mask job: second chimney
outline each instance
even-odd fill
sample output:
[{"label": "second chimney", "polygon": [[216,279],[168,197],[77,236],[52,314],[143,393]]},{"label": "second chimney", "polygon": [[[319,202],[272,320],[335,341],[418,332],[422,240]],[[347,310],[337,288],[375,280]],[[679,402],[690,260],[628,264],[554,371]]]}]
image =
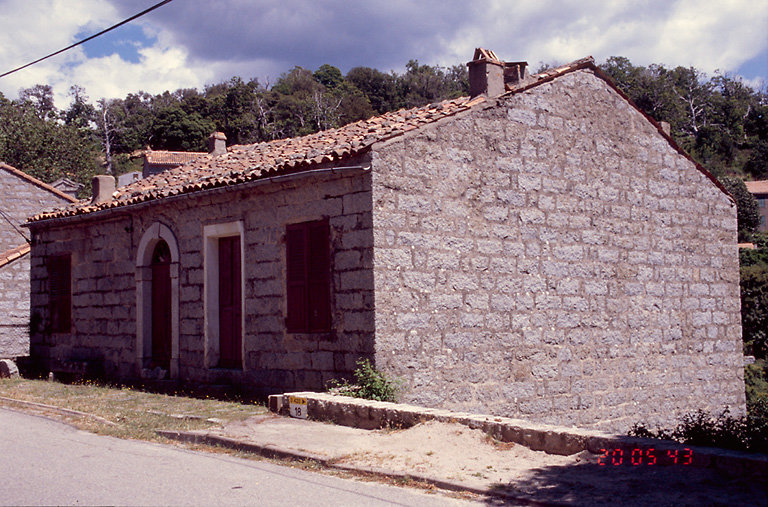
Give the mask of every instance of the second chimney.
[{"label": "second chimney", "polygon": [[208,141],[208,153],[212,155],[221,155],[226,154],[226,135],[222,132],[215,132],[209,136]]}]

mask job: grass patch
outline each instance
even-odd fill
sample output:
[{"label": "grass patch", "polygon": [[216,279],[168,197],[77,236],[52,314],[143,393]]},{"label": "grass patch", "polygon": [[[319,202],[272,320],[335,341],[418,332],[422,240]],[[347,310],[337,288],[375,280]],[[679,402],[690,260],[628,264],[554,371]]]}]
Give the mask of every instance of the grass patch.
[{"label": "grass patch", "polygon": [[[92,418],[50,413],[44,408],[28,407],[23,410],[55,416],[88,431],[118,437],[154,441],[165,441],[166,439],[156,434],[156,430],[186,431],[207,429],[221,422],[240,420],[256,415],[268,413],[264,406],[229,401],[145,392],[126,387],[115,387],[88,382],[77,384],[65,384],[40,380],[18,379],[2,379],[0,383],[0,396],[20,400],[44,404],[85,413],[105,419],[115,424],[108,424]],[[0,405],[19,408],[11,403],[0,400]]]}]

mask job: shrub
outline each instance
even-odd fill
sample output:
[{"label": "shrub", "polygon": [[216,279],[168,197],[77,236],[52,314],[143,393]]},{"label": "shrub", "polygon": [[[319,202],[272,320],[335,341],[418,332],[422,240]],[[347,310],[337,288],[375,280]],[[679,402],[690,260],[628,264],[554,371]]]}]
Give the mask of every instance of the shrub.
[{"label": "shrub", "polygon": [[337,394],[373,400],[394,402],[400,387],[400,382],[389,378],[384,374],[376,370],[371,363],[369,359],[361,359],[357,361],[357,367],[353,373],[355,380],[355,384],[350,384],[345,380],[339,381],[334,379],[330,383],[330,391]]},{"label": "shrub", "polygon": [[706,446],[765,453],[768,452],[768,399],[762,398],[748,404],[748,416],[732,417],[727,409],[715,417],[702,410],[696,412],[683,415],[675,429],[671,430],[662,428],[650,429],[643,423],[637,423],[633,425],[628,434],[635,437],[664,439],[671,440],[691,445]]}]

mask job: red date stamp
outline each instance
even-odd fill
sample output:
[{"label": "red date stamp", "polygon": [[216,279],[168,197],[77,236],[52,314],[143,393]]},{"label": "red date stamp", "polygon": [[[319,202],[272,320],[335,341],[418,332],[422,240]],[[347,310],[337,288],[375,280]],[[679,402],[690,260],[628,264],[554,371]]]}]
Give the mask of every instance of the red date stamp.
[{"label": "red date stamp", "polygon": [[654,448],[638,448],[624,449],[620,448],[608,449],[603,448],[598,459],[598,466],[605,466],[687,466],[692,464],[694,455],[693,450],[688,448],[669,450],[658,450]]}]

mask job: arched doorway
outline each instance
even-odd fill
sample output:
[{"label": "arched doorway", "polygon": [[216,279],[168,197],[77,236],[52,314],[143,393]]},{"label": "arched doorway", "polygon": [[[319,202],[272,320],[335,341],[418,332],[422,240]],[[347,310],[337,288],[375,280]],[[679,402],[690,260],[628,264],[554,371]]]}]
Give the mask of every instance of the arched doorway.
[{"label": "arched doorway", "polygon": [[151,300],[152,342],[150,368],[159,367],[169,372],[172,353],[172,318],[171,275],[170,271],[171,263],[171,254],[168,245],[163,239],[156,244],[152,255],[151,268]]},{"label": "arched doorway", "polygon": [[154,222],[143,234],[139,243],[136,260],[137,303],[136,356],[137,375],[144,378],[179,378],[179,252],[178,243],[172,231],[162,223]]}]

